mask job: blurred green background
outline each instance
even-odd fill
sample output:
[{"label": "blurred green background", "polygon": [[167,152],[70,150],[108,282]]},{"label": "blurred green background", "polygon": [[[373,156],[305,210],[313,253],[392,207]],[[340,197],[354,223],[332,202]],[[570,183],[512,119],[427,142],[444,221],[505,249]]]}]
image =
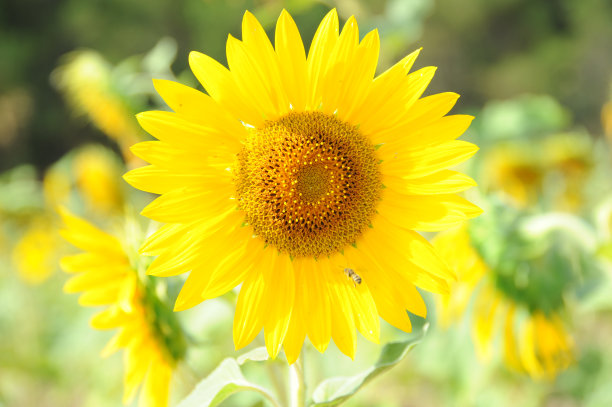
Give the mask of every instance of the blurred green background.
[{"label": "blurred green background", "polygon": [[[359,406],[612,406],[612,352],[608,349],[612,331],[612,307],[610,273],[612,218],[612,173],[610,147],[612,132],[612,2],[608,0],[340,0],[336,1],[130,0],[3,0],[0,4],[0,327],[0,406],[119,406],[122,382],[121,358],[117,356],[101,361],[98,355],[111,333],[90,330],[87,321],[94,311],[77,306],[77,297],[61,293],[66,277],[56,270],[60,255],[69,251],[56,235],[57,224],[51,212],[54,204],[69,202],[101,223],[133,213],[121,207],[141,208],[150,197],[131,190],[119,179],[126,166],[138,165],[125,149],[132,141],[146,138],[133,120],[134,113],[163,105],[152,89],[151,77],[177,78],[181,83],[198,86],[187,65],[189,50],[199,50],[224,63],[226,34],[239,37],[243,10],[252,10],[273,39],[274,25],[282,7],[292,14],[307,46],[326,11],[336,6],[342,21],[355,13],[362,34],[378,27],[382,40],[379,73],[416,48],[424,47],[414,69],[434,64],[438,69],[426,95],[450,90],[462,95],[453,113],[475,114],[476,120],[464,138],[482,146],[477,158],[465,169],[481,186],[469,199],[515,209],[531,228],[521,242],[531,248],[546,245],[546,253],[563,253],[542,266],[542,270],[563,270],[573,276],[561,295],[569,330],[576,344],[575,364],[555,378],[538,381],[504,367],[498,354],[489,364],[478,360],[471,344],[469,316],[447,329],[437,325],[436,299],[429,298],[432,326],[425,340],[393,371],[378,379],[346,405]],[[234,355],[231,343],[231,309],[225,300],[215,300],[180,315],[189,334],[204,340],[190,352],[191,371],[178,375],[174,400],[179,400],[198,378],[202,378],[225,356]],[[355,363],[331,349],[324,356],[311,351],[310,379],[361,371],[375,360],[380,347],[360,341]],[[485,241],[505,241],[514,229],[503,218],[485,218]],[[547,214],[562,212],[568,215],[550,228],[566,234],[549,241],[541,233]],[[405,337],[386,325],[381,342]],[[255,399],[239,396],[223,405],[253,405]]]},{"label": "blurred green background", "polygon": [[98,132],[73,119],[57,92],[50,84],[49,75],[64,54],[74,49],[87,48],[97,50],[113,65],[133,56],[145,54],[163,37],[172,37],[178,45],[177,56],[171,67],[178,74],[186,69],[189,50],[199,50],[223,62],[227,32],[239,37],[241,17],[245,9],[252,10],[271,33],[279,11],[284,7],[293,14],[305,41],[309,42],[321,18],[330,7],[338,7],[342,19],[355,14],[363,31],[378,27],[382,36],[381,69],[417,47],[425,48],[416,64],[440,66],[428,93],[453,90],[462,95],[461,108],[482,107],[486,101],[509,98],[526,93],[548,94],[570,110],[576,121],[594,133],[601,133],[600,109],[609,98],[612,26],[612,2],[605,0],[435,0],[414,0],[313,2],[307,0],[265,1],[178,0],[174,1],[114,0],[21,0],[4,0],[0,6],[0,93],[0,112],[3,125],[0,131],[0,171],[24,162],[34,163],[40,170],[49,166],[71,148],[88,140],[102,141]]}]

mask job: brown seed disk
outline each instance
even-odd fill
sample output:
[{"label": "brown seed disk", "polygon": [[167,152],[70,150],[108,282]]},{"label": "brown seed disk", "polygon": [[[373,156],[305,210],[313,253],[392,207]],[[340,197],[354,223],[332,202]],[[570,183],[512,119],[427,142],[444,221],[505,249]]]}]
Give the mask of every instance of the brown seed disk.
[{"label": "brown seed disk", "polygon": [[316,257],[337,252],[355,241],[370,223],[381,194],[382,184],[374,147],[356,128],[339,120],[334,116],[318,112],[299,112],[286,115],[251,132],[237,158],[236,173],[236,191],[240,209],[246,211],[246,221],[253,226],[255,233],[267,243],[294,257]]}]

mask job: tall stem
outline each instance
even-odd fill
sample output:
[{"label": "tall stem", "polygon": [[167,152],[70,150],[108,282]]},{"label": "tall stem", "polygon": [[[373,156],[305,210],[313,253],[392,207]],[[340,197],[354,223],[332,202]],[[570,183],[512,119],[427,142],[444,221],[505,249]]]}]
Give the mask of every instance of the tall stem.
[{"label": "tall stem", "polygon": [[305,407],[306,389],[304,375],[303,352],[302,352],[295,363],[289,366],[289,375],[290,397],[290,407]]}]

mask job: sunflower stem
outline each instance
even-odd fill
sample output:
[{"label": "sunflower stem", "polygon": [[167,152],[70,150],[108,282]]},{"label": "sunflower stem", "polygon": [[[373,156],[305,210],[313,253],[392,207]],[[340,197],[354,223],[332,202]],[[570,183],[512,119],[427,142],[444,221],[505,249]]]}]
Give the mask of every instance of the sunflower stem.
[{"label": "sunflower stem", "polygon": [[303,351],[296,361],[289,366],[290,407],[304,407],[305,405],[306,386],[304,376]]}]

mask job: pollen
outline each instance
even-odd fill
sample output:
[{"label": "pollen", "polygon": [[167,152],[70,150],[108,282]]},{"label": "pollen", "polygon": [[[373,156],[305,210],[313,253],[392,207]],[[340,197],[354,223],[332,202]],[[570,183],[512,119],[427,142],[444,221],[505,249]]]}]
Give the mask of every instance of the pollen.
[{"label": "pollen", "polygon": [[238,155],[235,175],[236,193],[240,209],[246,212],[246,222],[252,225],[255,233],[268,244],[294,257],[316,257],[332,254],[355,242],[370,224],[381,195],[382,183],[374,147],[357,128],[341,121],[334,116],[318,112],[302,112],[288,114],[251,131],[242,150]]}]

